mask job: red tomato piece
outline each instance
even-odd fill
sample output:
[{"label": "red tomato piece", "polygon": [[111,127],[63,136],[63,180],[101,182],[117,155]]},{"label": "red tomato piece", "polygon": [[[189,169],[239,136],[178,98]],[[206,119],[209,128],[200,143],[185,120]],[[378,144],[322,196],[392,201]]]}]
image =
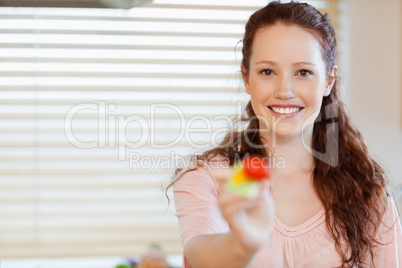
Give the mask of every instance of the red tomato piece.
[{"label": "red tomato piece", "polygon": [[269,163],[267,159],[257,155],[251,155],[247,157],[246,157],[243,162],[243,169],[245,174],[251,179],[259,181],[265,179],[269,179],[270,175]]}]

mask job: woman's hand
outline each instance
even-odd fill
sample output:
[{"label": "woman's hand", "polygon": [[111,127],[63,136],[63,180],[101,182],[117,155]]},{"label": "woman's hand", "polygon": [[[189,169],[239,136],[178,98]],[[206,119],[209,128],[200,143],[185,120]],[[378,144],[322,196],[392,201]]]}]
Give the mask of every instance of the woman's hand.
[{"label": "woman's hand", "polygon": [[[225,189],[224,184],[226,183],[221,183],[221,195],[218,201],[218,204],[222,214],[225,219],[229,224],[232,233],[245,253],[254,253],[259,250],[262,246],[268,242],[272,228],[272,223],[274,216],[274,205],[270,190],[270,180],[265,180],[261,183],[261,187],[257,197],[252,199],[244,197]],[[225,182],[233,176],[234,169],[228,166],[211,167],[215,178],[219,182]]]}]

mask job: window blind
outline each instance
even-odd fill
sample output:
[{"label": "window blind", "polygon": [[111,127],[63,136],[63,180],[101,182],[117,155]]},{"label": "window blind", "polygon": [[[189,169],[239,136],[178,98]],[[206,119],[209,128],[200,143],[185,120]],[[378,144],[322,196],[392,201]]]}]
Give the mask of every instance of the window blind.
[{"label": "window blind", "polygon": [[[68,257],[89,256],[127,256],[140,255],[153,243],[160,244],[167,254],[181,254],[181,246],[173,205],[168,206],[161,189],[169,180],[175,168],[183,163],[185,155],[200,152],[214,145],[222,137],[231,117],[241,111],[248,98],[242,91],[238,74],[239,70],[241,42],[245,22],[252,12],[265,5],[266,1],[155,0],[150,4],[128,10],[120,9],[26,8],[0,7],[0,254],[1,258]],[[336,22],[337,0],[327,1],[307,1],[330,14]]]}]

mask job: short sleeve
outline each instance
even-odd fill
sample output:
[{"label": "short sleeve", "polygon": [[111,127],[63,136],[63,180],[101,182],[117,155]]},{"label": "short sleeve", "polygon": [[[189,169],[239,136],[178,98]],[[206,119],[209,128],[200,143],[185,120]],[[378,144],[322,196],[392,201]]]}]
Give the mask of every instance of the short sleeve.
[{"label": "short sleeve", "polygon": [[391,197],[388,202],[388,206],[385,212],[383,217],[383,221],[379,229],[378,238],[379,242],[384,245],[379,245],[376,251],[375,262],[376,267],[398,268],[402,267],[402,236],[401,223],[400,219],[395,202]]},{"label": "short sleeve", "polygon": [[184,248],[189,240],[194,237],[205,234],[225,233],[229,231],[229,227],[227,223],[223,218],[217,203],[219,195],[219,189],[217,184],[207,166],[205,165],[194,170],[185,172],[175,183],[173,187],[174,200],[176,211],[176,215],[178,219],[183,248]]}]

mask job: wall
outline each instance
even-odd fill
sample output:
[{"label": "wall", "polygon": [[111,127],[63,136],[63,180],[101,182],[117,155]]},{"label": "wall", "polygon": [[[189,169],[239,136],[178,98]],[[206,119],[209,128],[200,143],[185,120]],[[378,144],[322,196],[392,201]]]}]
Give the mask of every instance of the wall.
[{"label": "wall", "polygon": [[343,0],[341,5],[342,13],[341,23],[343,39],[345,43],[341,48],[340,66],[343,70],[341,74],[343,81],[343,95],[348,105],[353,122],[363,134],[370,152],[373,156],[387,171],[394,186],[402,185],[402,68],[402,28],[402,0]]}]

